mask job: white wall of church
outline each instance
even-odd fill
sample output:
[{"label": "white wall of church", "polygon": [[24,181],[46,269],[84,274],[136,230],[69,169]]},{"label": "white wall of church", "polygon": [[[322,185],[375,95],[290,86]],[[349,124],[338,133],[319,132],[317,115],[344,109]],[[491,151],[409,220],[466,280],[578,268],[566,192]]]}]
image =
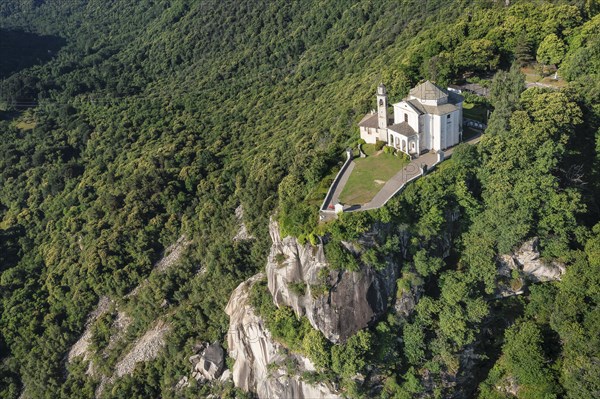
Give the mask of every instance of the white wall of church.
[{"label": "white wall of church", "polygon": [[441,119],[439,115],[432,115],[432,139],[433,137],[432,144],[432,149],[436,150],[440,150],[442,147],[442,136],[443,132],[441,124]]},{"label": "white wall of church", "polygon": [[375,144],[376,141],[378,137],[377,129],[373,128],[360,127],[360,135],[363,140],[365,140],[366,143],[371,144]]},{"label": "white wall of church", "polygon": [[[393,104],[393,124],[407,122],[414,131],[418,133],[419,143],[415,143],[414,151],[443,150],[460,143],[460,133],[462,122],[462,103],[456,103],[457,109],[449,114],[439,115],[434,114],[441,111],[441,107],[434,109],[431,114],[421,114],[411,105],[405,101]],[[410,145],[402,135],[397,135],[387,128],[387,121],[385,117],[387,113],[386,100],[385,94],[378,94],[378,125],[386,125],[386,128],[370,127],[360,127],[360,134],[367,144],[375,144],[378,140],[387,142],[394,147],[396,142],[390,139],[396,137],[406,145]],[[448,96],[443,96],[435,100],[428,100],[418,99],[423,105],[438,106],[448,103]],[[409,99],[414,99],[414,96],[409,96]],[[380,99],[383,104],[379,104]]]},{"label": "white wall of church", "polygon": [[414,111],[411,107],[404,102],[399,103],[394,105],[394,124],[401,123],[405,121],[405,113],[408,119],[408,123],[417,133],[419,128],[419,114]]},{"label": "white wall of church", "polygon": [[441,115],[433,115],[433,143],[431,148],[435,150],[442,150],[455,145],[459,143],[460,137],[460,126],[461,112],[458,110],[449,114]]},{"label": "white wall of church", "polygon": [[420,123],[422,124],[422,128],[421,141],[420,146],[421,150],[428,150],[432,148],[432,141],[431,128],[432,116],[428,114],[420,115]]},{"label": "white wall of church", "polygon": [[377,140],[382,141],[387,141],[387,129],[380,129],[374,128],[360,127],[360,137],[368,144],[375,144]]}]

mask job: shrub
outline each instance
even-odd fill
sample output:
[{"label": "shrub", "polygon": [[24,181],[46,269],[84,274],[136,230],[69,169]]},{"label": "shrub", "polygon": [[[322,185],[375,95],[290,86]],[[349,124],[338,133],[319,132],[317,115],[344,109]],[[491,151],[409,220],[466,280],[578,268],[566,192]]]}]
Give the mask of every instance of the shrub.
[{"label": "shrub", "polygon": [[329,343],[320,331],[311,328],[305,335],[302,341],[302,350],[313,362],[318,368],[328,368],[331,362]]},{"label": "shrub", "polygon": [[477,94],[466,91],[463,91],[461,94],[466,102],[473,104],[485,105],[487,106],[490,104],[488,99],[485,97],[477,95]]},{"label": "shrub", "polygon": [[332,269],[336,270],[340,270],[359,271],[359,265],[356,259],[353,254],[348,251],[341,243],[337,242],[330,242],[325,245],[325,252],[328,262]]},{"label": "shrub", "polygon": [[302,296],[306,294],[306,284],[303,282],[290,282],[289,284],[288,282],[288,287],[291,292],[297,295]]},{"label": "shrub", "polygon": [[517,278],[515,279],[511,279],[510,284],[512,290],[516,292],[517,292],[522,289],[523,285],[523,282],[521,278]]},{"label": "shrub", "polygon": [[375,248],[370,248],[361,254],[361,258],[362,262],[367,265],[372,267],[376,270],[382,270],[386,267],[386,262],[381,260],[377,251]]},{"label": "shrub", "polygon": [[287,258],[283,253],[280,253],[276,254],[274,259],[278,266],[280,267],[284,266],[284,262],[285,262]]},{"label": "shrub", "polygon": [[417,251],[413,259],[415,268],[420,275],[426,277],[432,274],[436,274],[443,266],[443,261],[441,258],[433,257],[428,257],[426,249],[421,250]]},{"label": "shrub", "polygon": [[377,140],[375,144],[375,150],[378,151],[379,151],[384,148],[385,145],[386,147],[386,143],[385,141],[381,141]]},{"label": "shrub", "polygon": [[336,345],[332,347],[331,356],[332,354],[332,370],[344,378],[348,378],[362,371],[366,364],[365,359],[372,345],[372,338],[370,333],[366,330],[362,330],[357,333],[348,339],[346,343],[342,345]]},{"label": "shrub", "polygon": [[321,284],[315,284],[310,286],[311,296],[314,300],[320,296],[327,294],[330,288],[327,284],[323,283]]}]

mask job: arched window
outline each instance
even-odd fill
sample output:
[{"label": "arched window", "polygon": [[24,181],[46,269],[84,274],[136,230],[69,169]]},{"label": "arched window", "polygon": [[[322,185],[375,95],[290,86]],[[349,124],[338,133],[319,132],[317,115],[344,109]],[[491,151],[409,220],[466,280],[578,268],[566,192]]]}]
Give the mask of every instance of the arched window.
[{"label": "arched window", "polygon": [[404,113],[404,122],[407,122],[408,124],[408,114],[406,113]]},{"label": "arched window", "polygon": [[383,106],[384,104],[384,103],[383,99],[380,99],[379,104],[379,106]]}]

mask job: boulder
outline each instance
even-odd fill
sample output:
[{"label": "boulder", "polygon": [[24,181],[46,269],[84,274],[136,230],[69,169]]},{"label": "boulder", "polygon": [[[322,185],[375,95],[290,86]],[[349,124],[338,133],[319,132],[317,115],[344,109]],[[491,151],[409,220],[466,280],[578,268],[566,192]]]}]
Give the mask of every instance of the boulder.
[{"label": "boulder", "polygon": [[189,387],[189,380],[187,376],[183,376],[178,382],[175,387],[176,390],[180,390]]},{"label": "boulder", "polygon": [[206,347],[201,354],[193,355],[189,359],[193,366],[193,374],[198,381],[211,381],[220,377],[223,371],[225,363],[224,351],[218,343],[213,343]]}]

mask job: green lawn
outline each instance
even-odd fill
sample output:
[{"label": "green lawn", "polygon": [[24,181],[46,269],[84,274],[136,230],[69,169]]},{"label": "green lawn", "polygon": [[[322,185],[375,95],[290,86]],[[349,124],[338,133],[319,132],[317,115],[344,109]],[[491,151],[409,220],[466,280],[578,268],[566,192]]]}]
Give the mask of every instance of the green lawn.
[{"label": "green lawn", "polygon": [[485,123],[487,118],[487,109],[484,105],[478,104],[473,104],[465,101],[463,104],[463,116],[466,118],[476,120]]},{"label": "green lawn", "polygon": [[[370,201],[379,191],[388,180],[410,162],[400,155],[398,156],[381,152],[377,155],[368,156],[365,158],[359,158],[354,160],[355,166],[351,175],[339,198],[341,203],[349,205],[364,204]],[[365,153],[370,153],[365,150]]]}]

